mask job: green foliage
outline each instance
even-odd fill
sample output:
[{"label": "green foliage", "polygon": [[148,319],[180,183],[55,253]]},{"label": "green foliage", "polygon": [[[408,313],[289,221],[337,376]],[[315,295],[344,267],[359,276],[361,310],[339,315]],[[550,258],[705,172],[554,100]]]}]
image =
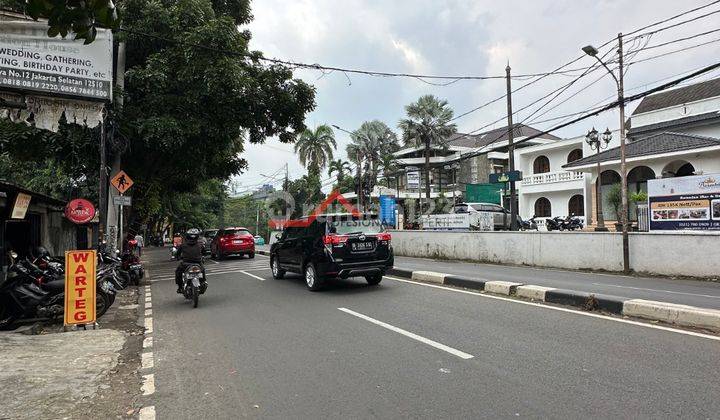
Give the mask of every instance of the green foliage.
[{"label": "green foliage", "polygon": [[168,206],[164,209],[170,220],[174,224],[175,231],[186,230],[193,227],[201,229],[213,228],[218,226],[221,213],[227,197],[224,185],[218,180],[208,180],[200,184],[195,192],[190,193],[176,194],[169,196],[167,201],[162,202],[161,206]]},{"label": "green foliage", "polygon": [[383,158],[400,149],[397,136],[386,124],[378,120],[363,122],[359,129],[355,130],[351,136],[351,143],[347,146],[346,151],[349,158],[358,165],[364,162],[363,172],[370,172],[373,176],[377,175],[378,167]]},{"label": "green foliage", "polygon": [[99,128],[93,129],[60,121],[58,133],[41,130],[23,123],[14,123],[8,120],[0,119],[0,177],[36,191],[61,199],[66,199],[80,196],[95,201],[97,197],[99,158],[98,142]]},{"label": "green foliage", "polygon": [[16,10],[22,10],[35,20],[42,18],[48,18],[48,37],[55,37],[59,35],[64,38],[71,32],[75,34],[75,39],[84,40],[86,44],[92,43],[96,37],[98,27],[116,28],[119,23],[118,12],[112,0],[28,0],[24,2],[4,0],[4,3]]},{"label": "green foliage", "polygon": [[325,196],[321,190],[320,178],[318,174],[311,173],[298,179],[290,181],[286,184],[285,189],[293,198],[295,202],[294,208],[292,209],[291,218],[297,218],[306,215],[311,211],[313,207],[321,203]]},{"label": "green foliage", "polygon": [[320,125],[315,130],[307,129],[303,131],[295,144],[294,150],[300,161],[308,170],[308,174],[318,174],[326,167],[333,157],[333,152],[337,146],[335,139],[333,130],[327,125]]},{"label": "green foliage", "polygon": [[346,174],[350,173],[351,169],[349,162],[341,159],[337,159],[330,162],[328,166],[328,170],[327,172],[328,176],[332,176],[334,173],[338,173],[336,178],[339,183],[345,178]]},{"label": "green foliage", "polygon": [[644,191],[640,191],[635,193],[631,194],[630,199],[635,202],[638,203],[642,203],[647,202],[648,198],[648,194]]},{"label": "green foliage", "polygon": [[[258,234],[262,236],[267,240],[269,236],[268,221],[269,220],[264,201],[254,200],[250,194],[242,197],[229,198],[226,203],[225,210],[225,222],[226,226],[240,226],[248,228],[254,234]],[[258,215],[259,213],[259,220],[257,233],[255,229]]]},{"label": "green foliage", "polygon": [[431,95],[426,95],[419,98],[417,102],[410,104],[405,107],[407,118],[400,120],[399,127],[401,129],[403,140],[406,146],[414,145],[419,146],[433,145],[446,146],[446,140],[457,131],[457,126],[449,121],[453,118],[453,111],[448,105],[447,100],[441,100]]},{"label": "green foliage", "polygon": [[615,216],[619,217],[620,213],[620,209],[622,205],[622,188],[620,182],[612,185],[608,192],[606,197],[606,201],[613,209]]},{"label": "green foliage", "polygon": [[[314,108],[314,89],[300,80],[293,79],[291,70],[282,66],[264,66],[255,60],[194,47],[188,44],[203,45],[214,49],[231,51],[240,55],[263,56],[260,52],[249,52],[250,33],[237,30],[236,23],[248,23],[251,19],[248,0],[127,0],[122,3],[124,22],[127,43],[125,101],[121,116],[121,134],[129,143],[129,148],[123,157],[123,168],[137,181],[133,194],[140,199],[155,203],[167,201],[166,196],[185,193],[196,194],[198,186],[203,180],[226,179],[241,172],[247,165],[242,156],[245,140],[255,143],[264,142],[266,138],[276,136],[281,142],[292,142],[305,128],[304,115]],[[136,209],[138,219],[152,218],[167,205],[155,205]],[[172,41],[170,42],[132,33],[149,33]]]}]

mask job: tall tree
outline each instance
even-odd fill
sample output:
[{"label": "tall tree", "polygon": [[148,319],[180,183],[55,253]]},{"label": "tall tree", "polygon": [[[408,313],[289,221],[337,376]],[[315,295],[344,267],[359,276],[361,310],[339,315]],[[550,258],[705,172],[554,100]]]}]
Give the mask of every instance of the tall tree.
[{"label": "tall tree", "polygon": [[397,136],[386,124],[378,120],[364,122],[351,136],[351,143],[345,148],[349,158],[354,162],[358,164],[364,164],[364,172],[369,172],[373,178],[377,176],[377,169],[384,156],[391,154],[400,149]]},{"label": "tall tree", "polygon": [[319,175],[322,170],[326,167],[333,157],[333,152],[337,146],[333,130],[327,125],[320,125],[314,130],[308,129],[304,130],[295,144],[294,149],[301,163],[308,169],[308,173],[314,175]]},{"label": "tall tree", "polygon": [[351,169],[349,162],[342,159],[337,159],[330,162],[328,166],[328,176],[332,176],[335,173],[337,173],[337,182],[341,183],[345,177],[347,173],[350,173]]},{"label": "tall tree", "polygon": [[419,98],[418,101],[405,107],[407,118],[400,120],[399,127],[402,131],[405,145],[414,145],[424,147],[425,163],[425,180],[426,200],[430,200],[430,152],[431,146],[447,147],[446,140],[453,134],[457,132],[457,126],[449,121],[453,119],[453,111],[448,105],[448,101],[439,99],[432,95],[426,95]]},{"label": "tall tree", "polygon": [[249,50],[250,33],[237,27],[251,20],[249,0],[126,0],[121,3],[125,39],[127,43],[125,101],[121,116],[120,137],[127,139],[128,146],[123,158],[124,169],[135,179],[133,217],[146,219],[164,208],[158,205],[167,195],[196,192],[202,180],[217,179],[223,180],[241,172],[247,165],[241,155],[244,149],[244,142],[261,143],[268,137],[277,137],[281,142],[292,143],[305,128],[304,115],[314,108],[314,89],[302,81],[292,78],[292,71],[285,66],[261,64],[262,53]]}]

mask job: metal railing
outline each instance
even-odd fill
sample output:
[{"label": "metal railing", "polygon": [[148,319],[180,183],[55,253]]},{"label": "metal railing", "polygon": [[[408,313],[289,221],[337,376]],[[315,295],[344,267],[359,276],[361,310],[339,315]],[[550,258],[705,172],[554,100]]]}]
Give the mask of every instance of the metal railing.
[{"label": "metal railing", "polygon": [[550,172],[538,174],[535,174],[523,177],[521,185],[538,185],[552,183],[573,181],[582,180],[586,177],[584,172],[568,171],[560,171],[558,172]]}]

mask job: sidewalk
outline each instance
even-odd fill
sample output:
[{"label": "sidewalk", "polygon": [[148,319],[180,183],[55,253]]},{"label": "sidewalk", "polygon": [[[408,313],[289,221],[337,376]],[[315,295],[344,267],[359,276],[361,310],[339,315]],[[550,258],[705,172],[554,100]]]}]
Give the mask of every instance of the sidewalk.
[{"label": "sidewalk", "polygon": [[[139,362],[138,352],[141,347],[142,329],[137,326],[137,288],[133,287],[120,291],[114,304],[103,317],[98,320],[99,330],[63,332],[61,323],[39,327],[39,335],[29,335],[12,331],[0,332],[0,388],[0,419],[77,418],[132,418],[138,413],[134,398],[140,393]],[[38,332],[35,327],[27,332]]]}]

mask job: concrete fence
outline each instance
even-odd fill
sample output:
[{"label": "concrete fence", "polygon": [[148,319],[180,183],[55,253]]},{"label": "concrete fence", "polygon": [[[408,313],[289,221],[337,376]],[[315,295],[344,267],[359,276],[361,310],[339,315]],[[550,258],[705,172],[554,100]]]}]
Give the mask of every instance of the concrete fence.
[{"label": "concrete fence", "polygon": [[[576,269],[619,271],[623,269],[622,252],[622,238],[620,233],[604,232],[462,232],[444,231],[405,231],[392,231],[393,247],[396,255],[402,256],[465,260],[482,262]],[[634,271],[671,276],[720,277],[720,235],[713,234],[673,233],[629,233],[630,253],[630,266]]]}]

